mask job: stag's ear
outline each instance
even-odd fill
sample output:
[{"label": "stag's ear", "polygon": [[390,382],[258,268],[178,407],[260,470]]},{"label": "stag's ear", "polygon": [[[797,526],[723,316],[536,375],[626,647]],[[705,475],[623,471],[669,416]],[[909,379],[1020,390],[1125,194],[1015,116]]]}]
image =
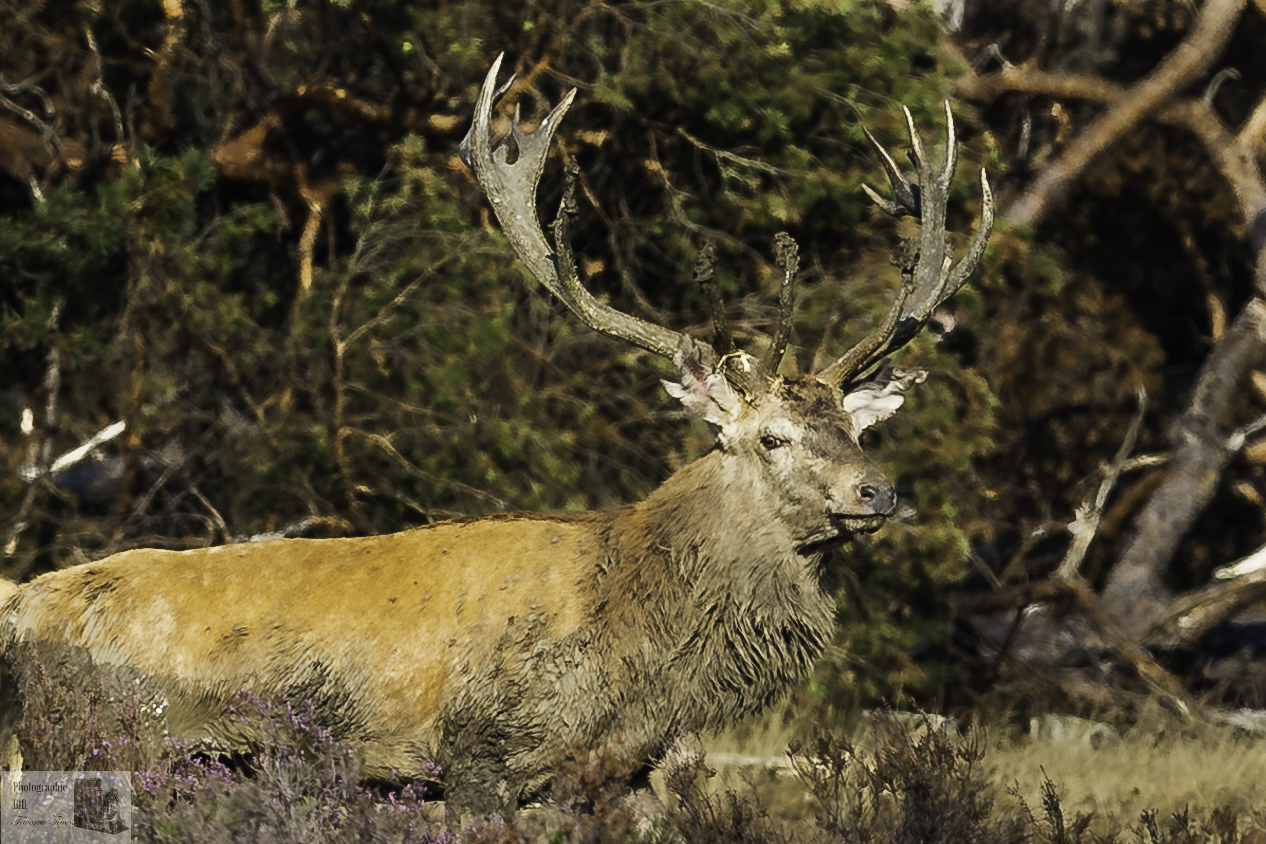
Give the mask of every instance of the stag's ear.
[{"label": "stag's ear", "polygon": [[928,373],[924,370],[906,370],[894,369],[885,361],[874,379],[860,385],[845,395],[842,400],[842,407],[852,418],[855,436],[859,436],[865,429],[892,416],[904,402],[904,392],[912,386],[925,381]]},{"label": "stag's ear", "polygon": [[704,360],[704,354],[700,347],[687,339],[683,339],[674,357],[674,362],[680,371],[681,383],[662,381],[667,393],[681,401],[688,410],[710,424],[723,429],[737,419],[742,401],[724,376],[709,362]]}]

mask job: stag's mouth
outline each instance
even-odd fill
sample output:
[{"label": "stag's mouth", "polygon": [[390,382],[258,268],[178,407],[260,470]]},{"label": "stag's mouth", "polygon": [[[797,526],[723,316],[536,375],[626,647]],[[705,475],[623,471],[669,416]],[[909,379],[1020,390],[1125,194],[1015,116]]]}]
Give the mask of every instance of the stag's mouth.
[{"label": "stag's mouth", "polygon": [[849,541],[858,535],[873,533],[886,523],[887,517],[883,515],[855,516],[831,515],[829,528],[806,542],[799,549],[801,553],[818,553]]},{"label": "stag's mouth", "polygon": [[843,539],[847,539],[850,535],[867,534],[872,533],[882,527],[886,521],[887,517],[883,515],[870,515],[868,516],[832,516],[832,524],[838,527]]}]

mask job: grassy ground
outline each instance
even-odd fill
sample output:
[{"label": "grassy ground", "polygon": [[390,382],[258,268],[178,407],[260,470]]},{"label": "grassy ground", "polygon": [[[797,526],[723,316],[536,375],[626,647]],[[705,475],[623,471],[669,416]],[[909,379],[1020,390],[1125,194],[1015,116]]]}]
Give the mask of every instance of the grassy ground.
[{"label": "grassy ground", "polygon": [[1086,742],[1072,741],[1056,744],[1045,741],[1002,742],[989,756],[997,784],[1018,783],[1018,791],[1033,805],[1038,805],[1043,771],[1057,786],[1065,812],[1094,813],[1099,816],[1132,819],[1151,807],[1179,811],[1184,807],[1227,807],[1244,816],[1255,813],[1259,822],[1266,822],[1266,742],[1260,737],[1249,737],[1227,728],[1203,727],[1176,730],[1142,724],[1126,732],[1119,744],[1096,749]]},{"label": "grassy ground", "polygon": [[[1181,724],[1166,716],[1147,717],[1122,733],[1103,723],[1047,716],[1024,726],[996,725],[985,730],[980,767],[994,817],[1033,814],[1035,835],[1050,826],[1046,814],[1051,785],[1061,813],[1070,826],[1079,814],[1090,818],[1085,839],[1118,837],[1126,841],[1151,839],[1143,819],[1151,812],[1161,837],[1186,810],[1195,840],[1266,840],[1266,738],[1225,726]],[[753,793],[773,818],[804,830],[821,810],[817,798],[789,761],[787,746],[804,740],[804,728],[777,711],[700,741],[709,767],[717,773],[706,782],[709,793]],[[887,728],[881,715],[852,726],[849,737],[861,757],[873,753]],[[1214,812],[1236,819],[1236,838],[1201,834]],[[925,729],[918,718],[902,718],[917,737]],[[661,776],[656,779],[657,790],[663,789]]]}]

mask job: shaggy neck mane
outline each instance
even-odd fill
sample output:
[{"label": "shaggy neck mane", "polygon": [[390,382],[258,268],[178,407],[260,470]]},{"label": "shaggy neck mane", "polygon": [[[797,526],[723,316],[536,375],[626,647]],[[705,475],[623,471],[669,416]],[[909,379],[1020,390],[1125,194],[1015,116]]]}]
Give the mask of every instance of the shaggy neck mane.
[{"label": "shaggy neck mane", "polygon": [[[641,503],[620,510],[612,523],[611,565],[600,586],[613,649],[628,664],[638,665],[651,695],[667,689],[680,728],[703,729],[718,726],[773,702],[806,673],[826,645],[833,626],[833,601],[818,585],[820,554],[801,555],[776,519],[753,511],[753,504],[766,499],[757,484],[737,470],[741,462],[717,450],[679,471]],[[644,643],[637,654],[622,651],[621,642]]]}]

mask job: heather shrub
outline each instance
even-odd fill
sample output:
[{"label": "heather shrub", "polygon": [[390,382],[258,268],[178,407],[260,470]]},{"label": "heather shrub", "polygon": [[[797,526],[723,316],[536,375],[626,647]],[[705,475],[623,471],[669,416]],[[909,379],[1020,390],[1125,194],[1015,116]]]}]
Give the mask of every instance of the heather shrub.
[{"label": "heather shrub", "polygon": [[204,743],[161,742],[163,701],[138,695],[136,679],[91,667],[67,683],[63,670],[86,667],[75,654],[31,648],[13,673],[24,704],[18,721],[27,770],[133,770],[132,836],[142,842],[422,842],[453,844],[504,842],[795,842],[873,844],[1036,842],[1040,844],[1096,844],[1103,842],[1266,844],[1266,816],[1252,806],[1223,801],[1211,808],[1188,806],[1168,813],[1152,808],[1134,816],[1066,810],[1060,787],[1045,774],[1033,809],[1016,782],[1002,787],[989,763],[990,746],[979,729],[960,736],[932,720],[880,716],[862,737],[851,739],[838,731],[816,728],[810,739],[791,748],[796,780],[784,779],[780,787],[794,790],[805,807],[798,818],[771,812],[753,780],[746,788],[718,789],[702,748],[665,762],[665,801],[630,786],[636,772],[618,755],[573,749],[562,761],[548,794],[510,817],[458,818],[430,796],[426,782],[364,783],[354,751],[316,722],[311,704],[240,697],[233,713],[252,740],[244,756]]},{"label": "heather shrub", "polygon": [[160,756],[164,703],[145,695],[137,677],[126,669],[97,667],[74,649],[52,644],[22,644],[15,647],[11,662],[12,681],[21,702],[14,729],[23,754],[24,767],[28,770],[84,770],[88,771],[143,770]]},{"label": "heather shrub", "polygon": [[1020,820],[1013,816],[995,816],[984,766],[985,744],[983,732],[977,730],[960,739],[952,736],[946,724],[935,724],[925,715],[921,722],[901,722],[894,717],[880,718],[870,736],[874,746],[867,750],[833,730],[817,728],[807,746],[793,746],[793,758],[797,772],[817,804],[817,825],[834,840],[902,844],[917,842],[1015,841],[1023,838]]},{"label": "heather shrub", "polygon": [[[232,758],[213,747],[171,742],[169,755],[154,770],[136,775],[135,833],[139,840],[306,842],[310,841],[373,840],[377,835],[428,841],[421,817],[426,805],[424,785],[409,784],[381,794],[361,784],[358,763],[351,749],[318,724],[311,703],[294,704],[242,695],[234,713],[251,733],[260,736],[249,756]],[[237,763],[231,769],[225,760]]]},{"label": "heather shrub", "polygon": [[675,827],[684,840],[694,842],[749,842],[755,844],[784,840],[784,834],[766,813],[759,794],[754,787],[745,793],[727,789],[717,794],[709,794],[705,783],[716,773],[707,766],[705,752],[701,748],[668,766],[666,784],[676,800],[673,818]]}]

